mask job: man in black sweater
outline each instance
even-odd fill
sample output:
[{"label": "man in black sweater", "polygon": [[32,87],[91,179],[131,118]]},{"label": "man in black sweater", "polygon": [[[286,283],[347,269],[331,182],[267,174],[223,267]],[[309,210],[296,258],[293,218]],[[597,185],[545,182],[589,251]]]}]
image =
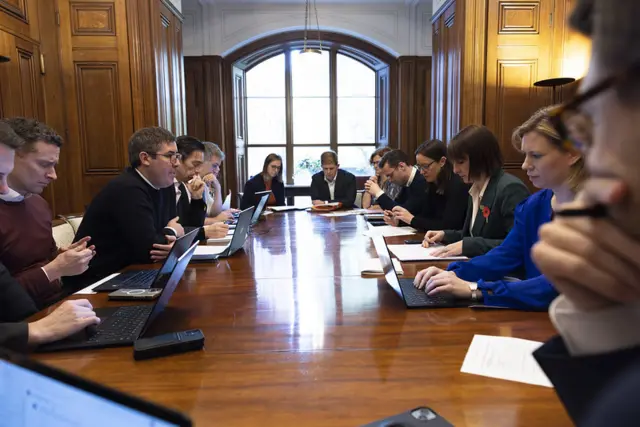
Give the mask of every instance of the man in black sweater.
[{"label": "man in black sweater", "polygon": [[[176,237],[180,237],[185,233],[177,218],[176,193],[173,184],[180,159],[174,136],[167,130],[157,127],[139,129],[130,139],[128,148],[130,165],[123,173],[111,181],[94,197],[85,214],[75,238],[76,241],[86,236],[91,236],[91,240],[96,249],[96,254],[85,273],[65,281],[65,286],[69,286],[72,290],[115,272],[131,264],[146,263],[163,260],[167,255]],[[164,227],[171,228],[170,235],[165,235]]]},{"label": "man in black sweater", "polygon": [[393,183],[402,187],[400,194],[394,200],[387,196],[378,184],[374,176],[365,183],[365,190],[375,197],[378,203],[383,210],[391,210],[396,206],[400,206],[408,210],[411,214],[416,215],[422,211],[426,196],[427,184],[423,176],[418,172],[416,168],[410,165],[410,160],[406,153],[400,150],[392,150],[384,155],[379,162],[380,171]]},{"label": "man in black sweater", "polygon": [[[0,263],[0,347],[5,347],[17,351],[26,351],[28,347],[64,338],[88,326],[99,322],[88,300],[80,300],[66,301],[49,315],[35,322],[27,323],[23,320],[37,311],[35,304],[26,291],[9,273],[5,266]],[[9,190],[6,179],[13,169],[15,151],[25,143],[11,128],[8,124],[0,122],[0,194],[7,194]]]},{"label": "man in black sweater", "polygon": [[[634,427],[640,424],[640,406],[637,401],[640,390],[640,233],[640,174],[638,166],[640,151],[638,123],[640,119],[640,27],[637,20],[640,15],[640,3],[636,0],[581,0],[575,7],[571,21],[574,27],[592,38],[592,56],[589,69],[580,86],[581,97],[567,104],[563,114],[556,113],[554,122],[565,139],[565,147],[585,151],[589,179],[581,186],[583,190],[571,205],[557,207],[554,220],[539,229],[540,240],[533,250],[534,259],[541,271],[561,294],[550,306],[550,317],[560,334],[539,348],[534,354],[575,423],[580,426],[599,426]],[[561,213],[567,209],[574,209],[571,215]]]},{"label": "man in black sweater", "polygon": [[177,148],[181,158],[176,171],[176,177],[174,183],[176,193],[177,209],[180,224],[188,231],[194,228],[201,228],[197,238],[201,240],[208,238],[221,238],[226,236],[229,228],[224,222],[217,222],[205,226],[206,212],[207,207],[204,198],[204,193],[206,186],[199,173],[199,169],[203,166],[205,148],[204,144],[196,138],[188,136],[181,136],[176,139]]},{"label": "man in black sweater", "polygon": [[340,202],[344,208],[352,208],[354,204],[357,192],[355,176],[349,172],[339,169],[339,165],[337,155],[334,151],[328,151],[321,154],[321,164],[323,171],[317,173],[313,175],[310,189],[311,200],[314,205],[320,205],[329,202]]}]

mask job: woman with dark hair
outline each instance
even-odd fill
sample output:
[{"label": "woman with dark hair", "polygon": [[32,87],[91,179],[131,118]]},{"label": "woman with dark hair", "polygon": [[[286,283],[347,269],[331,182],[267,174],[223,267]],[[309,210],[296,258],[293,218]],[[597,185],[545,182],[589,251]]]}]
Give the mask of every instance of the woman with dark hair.
[{"label": "woman with dark hair", "polygon": [[[393,150],[387,146],[378,149],[371,154],[370,159],[370,163],[375,171],[375,175],[369,179],[375,181],[385,193],[388,196],[393,200],[398,196],[402,188],[399,186],[391,182],[385,175],[381,173],[379,166],[379,162],[384,155]],[[362,209],[381,209],[379,205],[376,202],[376,198],[366,191],[362,195]]]},{"label": "woman with dark hair", "polygon": [[416,160],[416,166],[427,182],[427,192],[423,206],[423,210],[415,216],[406,209],[400,206],[394,207],[390,215],[385,215],[386,222],[391,225],[397,225],[401,222],[408,224],[417,229],[425,230],[460,229],[464,223],[468,197],[469,186],[463,182],[459,176],[453,173],[452,165],[447,161],[447,149],[446,144],[439,140],[435,139],[422,143],[415,152]]},{"label": "woman with dark hair", "polygon": [[262,172],[256,175],[246,182],[240,208],[244,210],[259,203],[259,199],[254,193],[271,189],[272,193],[267,201],[267,206],[285,206],[285,197],[284,186],[282,178],[282,158],[278,154],[272,153],[265,158]]},{"label": "woman with dark hair", "polygon": [[426,233],[423,243],[424,248],[436,243],[443,243],[447,246],[434,251],[433,255],[443,257],[462,256],[473,257],[482,255],[500,244],[511,230],[514,222],[514,211],[517,205],[529,196],[529,191],[522,181],[502,170],[503,162],[499,144],[494,134],[484,126],[471,125],[463,129],[453,138],[448,147],[448,156],[453,166],[453,171],[467,184],[471,184],[465,221],[462,229],[431,230]]},{"label": "woman with dark hair", "polygon": [[[515,222],[513,228],[500,246],[467,262],[457,262],[450,264],[446,271],[433,267],[418,272],[414,283],[419,288],[424,288],[431,294],[450,294],[457,298],[475,300],[486,305],[532,310],[546,310],[558,293],[548,280],[541,273],[532,261],[531,249],[538,240],[539,227],[551,220],[554,203],[565,203],[572,200],[585,179],[583,156],[578,151],[565,147],[562,139],[549,120],[548,115],[553,106],[538,111],[514,132],[512,139],[514,147],[525,155],[522,169],[526,171],[532,183],[541,190],[522,202],[515,210]],[[525,270],[524,279],[519,281],[505,280],[507,276],[518,270]]]}]

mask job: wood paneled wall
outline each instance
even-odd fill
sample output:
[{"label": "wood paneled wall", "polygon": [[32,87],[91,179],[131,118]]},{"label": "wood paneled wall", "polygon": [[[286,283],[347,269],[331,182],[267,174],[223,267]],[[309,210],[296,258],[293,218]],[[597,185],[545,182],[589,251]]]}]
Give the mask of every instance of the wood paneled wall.
[{"label": "wood paneled wall", "polygon": [[64,138],[57,181],[48,188],[44,195],[55,213],[81,212],[96,193],[128,164],[127,143],[131,134],[139,127],[161,125],[180,135],[185,131],[181,16],[167,0],[32,0],[16,1],[0,0],[0,54],[11,57],[11,62],[0,65],[0,114],[4,117],[19,115],[38,118],[56,129]]},{"label": "wood paneled wall", "polygon": [[430,139],[431,117],[431,97],[432,57],[405,57],[398,58],[399,95],[398,104],[398,112],[399,132],[398,147],[412,156],[418,145]]},{"label": "wood paneled wall", "polygon": [[567,38],[567,17],[571,7],[572,0],[449,0],[433,18],[433,61],[432,136],[448,141],[462,128],[471,124],[484,124],[498,136],[505,159],[505,169],[529,182],[521,169],[522,156],[511,145],[511,132],[539,108],[552,103],[551,89],[533,87],[533,83],[542,79],[562,76],[562,57]]}]

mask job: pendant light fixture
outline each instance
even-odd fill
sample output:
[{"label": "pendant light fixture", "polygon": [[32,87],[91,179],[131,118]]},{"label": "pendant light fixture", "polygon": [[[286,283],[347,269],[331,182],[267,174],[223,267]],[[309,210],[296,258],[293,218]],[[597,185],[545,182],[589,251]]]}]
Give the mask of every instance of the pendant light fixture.
[{"label": "pendant light fixture", "polygon": [[305,0],[305,16],[304,37],[304,41],[303,48],[299,53],[311,53],[322,54],[322,43],[320,33],[319,23],[316,2],[316,0],[313,0],[313,5],[315,16],[317,33],[318,37],[318,47],[308,45],[308,34],[310,25],[311,15],[311,0]]}]

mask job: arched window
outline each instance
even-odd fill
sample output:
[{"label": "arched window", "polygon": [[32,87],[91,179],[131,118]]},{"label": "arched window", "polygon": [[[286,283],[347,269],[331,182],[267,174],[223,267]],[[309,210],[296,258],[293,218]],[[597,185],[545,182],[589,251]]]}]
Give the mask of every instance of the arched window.
[{"label": "arched window", "polygon": [[[236,109],[244,112],[245,127],[243,140],[246,165],[244,180],[261,171],[265,157],[270,153],[280,154],[284,161],[284,175],[287,184],[309,185],[313,174],[321,170],[320,154],[330,148],[338,153],[340,167],[359,176],[370,176],[373,172],[368,160],[377,145],[387,145],[388,107],[384,104],[388,98],[389,66],[376,58],[344,44],[326,42],[322,53],[301,53],[301,42],[293,41],[255,52],[236,63],[235,67],[242,69],[244,77],[244,96],[235,93],[235,99],[244,98],[235,104]],[[239,93],[237,83],[233,89]],[[236,110],[235,118],[240,117]]]}]

